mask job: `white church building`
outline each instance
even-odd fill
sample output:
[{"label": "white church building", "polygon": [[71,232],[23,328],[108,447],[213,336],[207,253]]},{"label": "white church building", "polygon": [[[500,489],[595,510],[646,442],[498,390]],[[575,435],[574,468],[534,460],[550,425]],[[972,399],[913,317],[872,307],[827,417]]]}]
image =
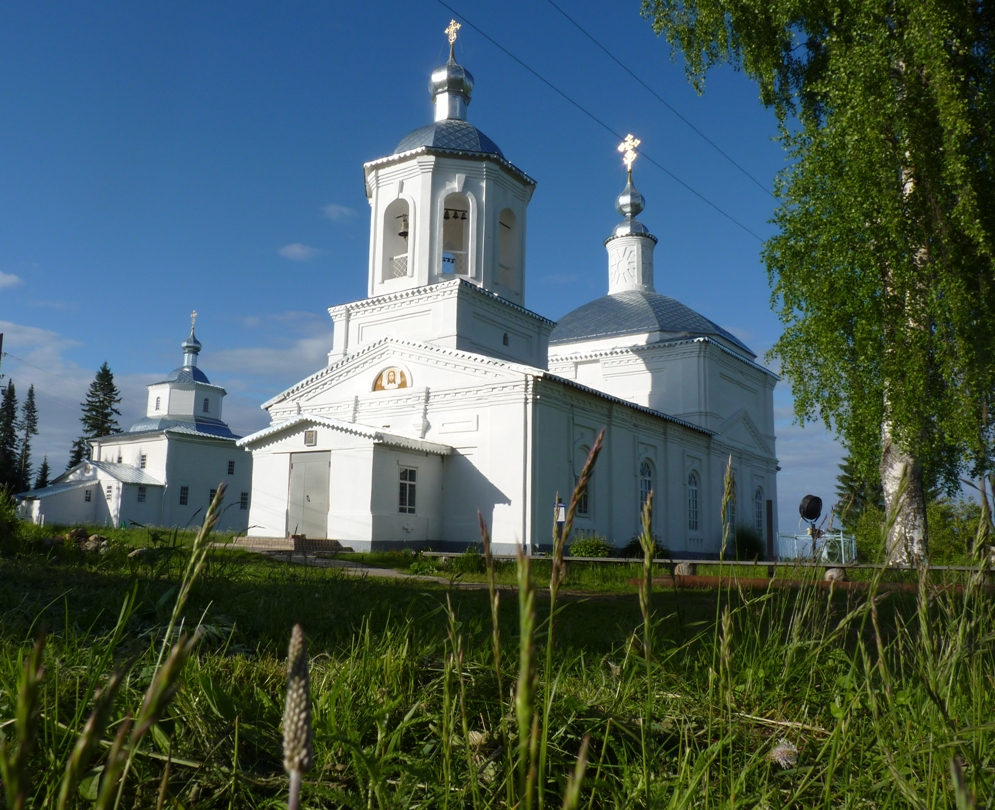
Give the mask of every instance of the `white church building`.
[{"label": "white church building", "polygon": [[589,450],[602,427],[606,438],[590,489],[577,515],[575,529],[599,533],[621,547],[638,533],[641,503],[654,490],[653,531],[675,556],[696,557],[717,555],[721,542],[720,507],[726,463],[731,455],[736,489],[735,522],[756,528],[766,540],[776,532],[776,472],[773,391],[776,379],[735,336],[675,300],[655,291],[653,264],[655,238],[637,218],[645,205],[630,176],[635,143],[627,139],[628,183],[616,202],[623,219],[605,241],[608,254],[607,293],[555,322],[525,307],[527,207],[537,184],[465,118],[474,80],[449,49],[451,58],[430,77],[436,120],[402,138],[393,154],[364,164],[366,190],[371,209],[368,298],[329,308],[335,331],[327,366],[265,403],[272,425],[237,442],[254,456],[249,536],[331,538],[357,550],[404,545],[455,548],[479,541],[478,509],[501,549],[550,543],[555,495],[568,499]]},{"label": "white church building", "polygon": [[245,533],[248,527],[253,457],[235,444],[238,438],[221,418],[225,388],[212,384],[197,362],[202,346],[191,327],[190,335],[182,344],[183,364],[161,381],[148,386],[147,414],[127,431],[89,440],[90,457],[54,479],[49,486],[18,495],[20,515],[33,522],[51,525],[141,525],[173,527],[199,527],[220,483],[225,482],[227,489],[218,530]]}]

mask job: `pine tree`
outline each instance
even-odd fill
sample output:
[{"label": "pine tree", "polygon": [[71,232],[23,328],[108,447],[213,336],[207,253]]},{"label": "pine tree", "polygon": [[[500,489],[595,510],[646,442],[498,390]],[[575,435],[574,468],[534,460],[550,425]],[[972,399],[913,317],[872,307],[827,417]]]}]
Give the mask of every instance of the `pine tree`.
[{"label": "pine tree", "polygon": [[22,415],[18,428],[20,435],[20,450],[18,458],[16,490],[25,491],[31,487],[31,476],[32,468],[30,456],[30,445],[31,437],[38,434],[38,415],[33,384],[29,389],[21,411]]},{"label": "pine tree", "polygon": [[7,486],[16,489],[18,468],[17,464],[19,455],[18,436],[17,401],[15,387],[13,381],[9,381],[0,398],[0,487]]},{"label": "pine tree", "polygon": [[856,525],[860,517],[868,507],[884,508],[883,489],[879,478],[871,480],[862,476],[855,459],[848,453],[839,465],[840,473],[837,477],[836,493],[839,499],[838,515],[846,528],[851,528]]},{"label": "pine tree", "polygon": [[50,469],[46,454],[44,458],[34,485],[34,489],[41,489],[49,485]]},{"label": "pine tree", "polygon": [[115,385],[113,375],[105,360],[98,371],[87,393],[85,402],[80,404],[83,410],[80,420],[83,426],[83,433],[73,444],[67,470],[89,457],[89,448],[87,440],[121,432],[115,417],[120,416],[120,412],[115,406],[121,402],[120,392]]}]

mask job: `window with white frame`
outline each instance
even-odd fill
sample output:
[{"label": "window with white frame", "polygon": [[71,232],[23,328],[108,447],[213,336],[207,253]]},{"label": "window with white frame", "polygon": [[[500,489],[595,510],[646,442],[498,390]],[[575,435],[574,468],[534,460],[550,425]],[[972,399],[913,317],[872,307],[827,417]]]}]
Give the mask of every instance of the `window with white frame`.
[{"label": "window with white frame", "polygon": [[399,513],[406,514],[416,514],[416,468],[401,467],[399,474]]},{"label": "window with white frame", "polygon": [[240,511],[247,511],[249,504],[249,492],[242,492],[240,496]]},{"label": "window with white frame", "polygon": [[688,527],[689,531],[695,532],[699,531],[699,480],[696,473],[693,471],[689,473],[687,484],[688,500]]},{"label": "window with white frame", "polygon": [[113,496],[113,484],[106,484],[106,497],[109,501]]},{"label": "window with white frame", "polygon": [[209,408],[210,402],[209,398],[204,398],[203,401],[203,410],[204,414],[209,412]]},{"label": "window with white frame", "polygon": [[146,502],[147,490],[146,486],[139,486],[137,492],[137,502],[142,503]]},{"label": "window with white frame", "polygon": [[86,489],[84,493],[84,501],[88,503],[91,502],[92,498],[92,490],[90,489]]},{"label": "window with white frame", "polygon": [[144,454],[140,454],[139,461],[139,465],[140,469],[145,469],[147,465],[147,454],[142,453]]},{"label": "window with white frame", "polygon": [[652,462],[648,459],[643,459],[640,465],[639,471],[640,481],[640,511],[641,513],[654,488],[654,478]]},{"label": "window with white frame", "polygon": [[161,399],[160,397],[156,397],[155,402],[155,411],[159,411],[161,406]]},{"label": "window with white frame", "polygon": [[229,460],[228,463],[227,475],[234,475],[235,471],[235,460]]},{"label": "window with white frame", "polygon": [[762,487],[758,486],[755,491],[754,496],[755,522],[755,528],[763,537],[764,529],[764,493]]},{"label": "window with white frame", "polygon": [[189,486],[181,486],[179,496],[179,505],[184,506],[188,505],[189,499]]}]

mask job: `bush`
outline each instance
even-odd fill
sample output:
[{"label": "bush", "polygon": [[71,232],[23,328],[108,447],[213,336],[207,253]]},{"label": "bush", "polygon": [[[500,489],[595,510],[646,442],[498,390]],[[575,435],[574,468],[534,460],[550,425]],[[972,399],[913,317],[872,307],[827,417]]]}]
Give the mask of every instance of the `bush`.
[{"label": "bush", "polygon": [[19,542],[19,533],[20,521],[17,516],[17,504],[9,488],[0,487],[0,554],[7,554],[12,553],[17,549]]},{"label": "bush", "polygon": [[417,575],[432,575],[437,573],[438,569],[437,565],[434,560],[425,557],[419,552],[414,560],[410,565],[408,569],[410,574]]},{"label": "bush", "polygon": [[968,501],[951,501],[945,498],[941,498],[927,505],[927,545],[930,562],[934,564],[971,564],[971,554],[981,515],[980,504]]},{"label": "bush", "polygon": [[[628,543],[622,549],[621,556],[639,559],[643,559],[643,552],[640,537],[637,535],[632,537]],[[660,543],[659,539],[654,535],[654,558],[671,558],[671,553],[669,548]]]},{"label": "bush", "polygon": [[601,558],[610,557],[615,549],[605,538],[593,532],[587,534],[583,532],[578,532],[568,548],[569,555],[573,557],[596,557]]},{"label": "bush", "polygon": [[857,521],[854,532],[856,542],[858,561],[863,563],[876,564],[883,562],[884,554],[884,545],[882,533],[885,517],[883,510],[875,506],[868,506],[860,515]]},{"label": "bush", "polygon": [[740,525],[735,527],[734,540],[736,559],[743,561],[754,561],[765,558],[766,552],[766,546],[759,532],[752,527]]},{"label": "bush", "polygon": [[457,574],[477,574],[485,572],[485,562],[483,556],[476,548],[471,546],[463,554],[455,555],[448,560],[444,567],[447,572]]}]

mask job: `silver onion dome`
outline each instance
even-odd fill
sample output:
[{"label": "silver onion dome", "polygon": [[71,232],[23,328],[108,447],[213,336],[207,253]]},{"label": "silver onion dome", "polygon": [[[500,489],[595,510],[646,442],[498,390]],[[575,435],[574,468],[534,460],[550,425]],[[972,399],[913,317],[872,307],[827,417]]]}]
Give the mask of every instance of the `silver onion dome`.
[{"label": "silver onion dome", "polygon": [[430,90],[435,107],[435,120],[439,121],[448,119],[465,120],[467,107],[470,102],[474,82],[472,74],[457,62],[451,52],[448,62],[432,72],[430,82]]},{"label": "silver onion dome", "polygon": [[626,218],[613,229],[612,236],[618,236],[636,234],[642,234],[649,235],[649,229],[635,218],[645,207],[645,199],[632,183],[631,172],[627,177],[627,184],[616,200],[616,210]]},{"label": "silver onion dome", "polygon": [[184,355],[184,366],[196,367],[197,363],[197,356],[201,350],[202,345],[195,335],[193,326],[191,326],[191,331],[188,337],[181,345]]}]

